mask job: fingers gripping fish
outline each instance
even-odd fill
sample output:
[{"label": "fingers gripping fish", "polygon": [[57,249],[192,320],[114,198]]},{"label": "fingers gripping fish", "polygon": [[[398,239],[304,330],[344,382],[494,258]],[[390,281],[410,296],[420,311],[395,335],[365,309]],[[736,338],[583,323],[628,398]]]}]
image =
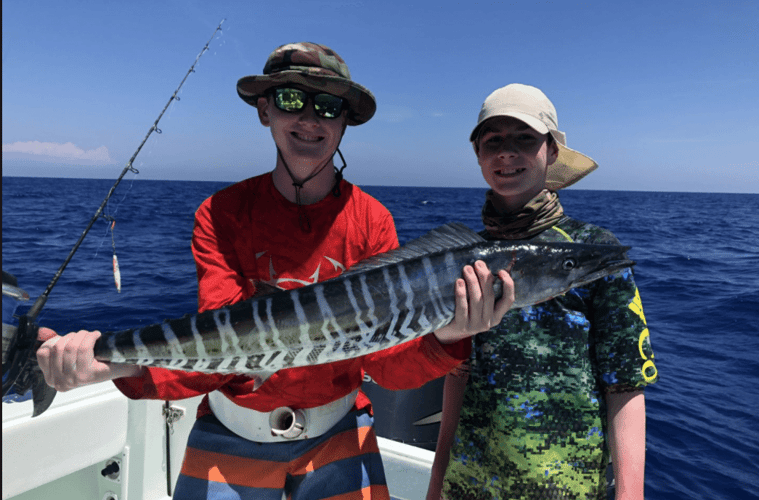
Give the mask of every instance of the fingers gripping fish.
[{"label": "fingers gripping fish", "polygon": [[[515,284],[515,308],[539,303],[634,264],[624,256],[629,247],[615,245],[594,245],[570,243],[533,243],[521,241],[487,241],[464,225],[452,223],[440,227],[398,249],[364,260],[336,278],[292,290],[279,290],[225,307],[140,328],[102,334],[94,346],[96,360],[201,372],[246,374],[264,380],[277,370],[332,362],[361,356],[394,346],[432,332],[452,322],[455,311],[455,281],[461,277],[462,268],[479,260],[485,261],[491,270],[508,269]],[[496,279],[496,297],[501,296],[501,281]],[[37,364],[33,352],[27,364]]]}]

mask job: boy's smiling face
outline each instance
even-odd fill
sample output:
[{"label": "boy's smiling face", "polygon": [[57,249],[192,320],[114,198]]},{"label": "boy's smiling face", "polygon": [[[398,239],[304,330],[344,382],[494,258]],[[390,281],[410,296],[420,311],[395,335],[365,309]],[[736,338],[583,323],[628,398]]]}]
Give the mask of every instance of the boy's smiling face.
[{"label": "boy's smiling face", "polygon": [[330,159],[339,145],[347,123],[347,112],[344,110],[339,117],[333,119],[323,118],[316,114],[311,98],[302,111],[294,112],[289,112],[278,109],[274,104],[272,98],[259,98],[257,107],[261,123],[265,126],[270,127],[273,138],[296,177],[304,178],[311,174],[313,169]]},{"label": "boy's smiling face", "polygon": [[546,174],[548,166],[554,163],[558,156],[558,147],[554,141],[548,144],[547,136],[536,131],[520,120],[505,116],[490,118],[484,123],[475,145],[475,149],[484,179],[496,194],[499,202],[495,208],[500,211],[506,213],[518,210],[545,188]]}]

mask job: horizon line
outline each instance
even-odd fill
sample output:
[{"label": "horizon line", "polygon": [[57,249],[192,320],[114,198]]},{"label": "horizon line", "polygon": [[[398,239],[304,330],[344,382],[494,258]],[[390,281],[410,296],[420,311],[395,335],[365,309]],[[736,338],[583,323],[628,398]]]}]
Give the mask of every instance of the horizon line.
[{"label": "horizon line", "polygon": [[[759,195],[759,193],[747,192],[725,191],[698,191],[646,190],[636,189],[632,190],[614,189],[582,188],[571,186],[562,190],[567,191],[587,191],[645,193],[675,193],[698,194],[725,194],[748,195]],[[398,188],[417,189],[421,188],[428,189],[471,189],[488,190],[488,187],[478,186],[425,186],[391,185],[361,184],[349,181],[352,184],[361,187]],[[74,180],[115,181],[115,179],[103,177],[96,178],[82,177],[71,177],[37,176],[33,175],[25,176],[3,174],[1,178],[40,179],[70,179]],[[245,179],[228,181],[226,180],[201,180],[179,179],[155,179],[135,176],[132,180],[137,181],[172,182],[200,182],[233,184]]]}]

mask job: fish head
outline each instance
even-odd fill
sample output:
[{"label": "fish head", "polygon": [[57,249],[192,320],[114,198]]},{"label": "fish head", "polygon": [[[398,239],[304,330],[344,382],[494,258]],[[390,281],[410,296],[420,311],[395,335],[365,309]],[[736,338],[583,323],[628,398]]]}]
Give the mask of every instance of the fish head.
[{"label": "fish head", "polygon": [[513,251],[510,273],[515,284],[515,299],[514,307],[523,307],[540,303],[565,293],[571,289],[582,286],[615,273],[636,264],[627,258],[626,252],[630,247],[619,245],[601,245],[574,243],[524,243]]}]

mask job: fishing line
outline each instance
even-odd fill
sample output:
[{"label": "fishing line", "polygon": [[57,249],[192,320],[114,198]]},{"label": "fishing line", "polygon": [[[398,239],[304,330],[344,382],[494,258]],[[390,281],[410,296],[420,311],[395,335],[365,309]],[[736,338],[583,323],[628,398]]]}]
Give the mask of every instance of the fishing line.
[{"label": "fishing line", "polygon": [[[109,232],[110,232],[112,247],[112,270],[116,289],[119,294],[121,291],[121,275],[116,250],[114,230],[116,220],[115,216],[121,204],[126,199],[134,184],[137,175],[132,177],[127,190],[119,201],[114,206],[111,210],[113,200],[108,200],[101,216],[107,223],[106,230],[103,235],[92,259],[93,262],[99,253]],[[153,149],[157,143],[157,139],[154,135],[146,149],[148,157],[152,156]],[[167,115],[163,119],[170,122],[175,108],[169,106]],[[175,94],[174,101],[181,101],[180,96]],[[140,163],[140,168],[144,167],[145,163],[141,158]],[[159,128],[154,131],[159,135],[163,133]],[[140,172],[135,169],[133,169],[136,175]],[[180,89],[179,94],[183,93]]]},{"label": "fishing line", "polygon": [[[112,199],[108,201],[101,216],[108,223],[92,258],[91,262],[96,260],[108,234],[110,233],[113,252],[113,272],[115,285],[118,293],[121,291],[120,270],[116,253],[114,231],[116,213],[121,205],[126,199],[134,184],[136,176],[133,176],[128,186],[121,199],[114,203]],[[155,135],[146,148],[148,158],[152,155],[153,149],[157,143],[157,139]],[[163,118],[164,122],[172,119],[175,107],[168,107],[168,113]],[[180,97],[184,90],[178,88],[178,95],[175,95],[174,100],[181,101]],[[196,59],[195,69],[200,68],[200,61]],[[146,164],[141,157],[139,167],[141,168]],[[159,135],[163,132],[158,128],[156,131]],[[135,168],[134,173],[139,173]],[[224,40],[220,45],[224,45]],[[221,31],[220,36],[224,34]],[[216,50],[213,54],[216,55]]]},{"label": "fishing line", "polygon": [[[159,115],[115,182],[87,226],[63,263],[45,290],[37,299],[25,316],[27,321],[33,322],[44,306],[50,293],[87,234],[101,215],[105,207],[121,180],[128,172],[139,173],[133,163],[150,136],[155,132],[159,134],[163,132],[158,127],[159,122],[173,100],[179,100],[177,95],[190,74],[195,71],[195,67],[203,54],[209,50],[209,45],[213,40],[217,32],[221,32],[221,26],[226,19],[222,19],[210,38],[203,48]],[[117,261],[115,257],[115,242],[114,244],[114,274],[117,270]],[[113,232],[113,220],[110,227]]]},{"label": "fishing line", "polygon": [[119,294],[121,290],[121,277],[116,254],[114,230],[115,224],[115,216],[121,204],[126,199],[134,184],[135,177],[133,177],[126,191],[120,200],[115,204],[115,208],[108,213],[111,206],[110,199],[105,207],[101,217],[106,221],[107,225],[93,256],[91,261],[95,261],[99,253],[109,232],[110,232],[113,252],[113,271],[116,288]]}]

